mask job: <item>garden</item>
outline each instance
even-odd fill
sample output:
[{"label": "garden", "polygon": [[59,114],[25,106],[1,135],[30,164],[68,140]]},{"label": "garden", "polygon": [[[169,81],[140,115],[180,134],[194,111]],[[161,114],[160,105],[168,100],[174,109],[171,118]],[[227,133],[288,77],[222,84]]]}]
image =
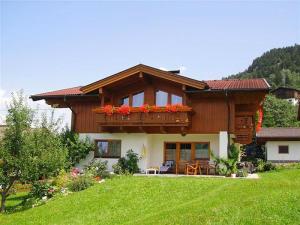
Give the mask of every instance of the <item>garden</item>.
[{"label": "garden", "polygon": [[[59,131],[60,121],[44,116],[37,118],[30,107],[26,105],[23,95],[14,96],[6,120],[8,126],[0,145],[0,175],[1,207],[0,223],[7,224],[200,224],[296,224],[300,219],[300,164],[293,164],[277,166],[264,161],[263,154],[250,157],[235,146],[231,144],[228,159],[224,159],[212,156],[216,164],[217,174],[229,177],[233,175],[245,178],[249,172],[257,171],[262,179],[248,180],[243,179],[180,177],[175,178],[161,177],[136,177],[132,174],[139,172],[138,163],[140,157],[130,149],[113,167],[114,173],[107,172],[107,162],[99,160],[92,161],[89,165],[82,169],[75,168],[76,164],[96,147],[87,139],[80,139],[78,135],[66,128]],[[244,162],[238,162],[241,155]]]}]

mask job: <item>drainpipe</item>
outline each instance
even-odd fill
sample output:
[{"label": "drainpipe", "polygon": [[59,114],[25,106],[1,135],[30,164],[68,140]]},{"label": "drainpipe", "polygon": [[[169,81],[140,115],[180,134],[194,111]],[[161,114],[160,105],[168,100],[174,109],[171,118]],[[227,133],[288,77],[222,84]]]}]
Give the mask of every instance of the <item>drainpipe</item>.
[{"label": "drainpipe", "polygon": [[230,107],[228,94],[228,90],[226,88],[225,91],[226,100],[227,108],[227,113],[228,117],[227,122],[227,137],[228,141],[227,146],[227,155],[230,149],[230,126],[231,122]]},{"label": "drainpipe", "polygon": [[71,111],[72,112],[71,121],[71,131],[75,131],[75,127],[77,114],[73,109],[71,105],[67,102],[66,96],[64,96],[64,101],[67,106]]}]

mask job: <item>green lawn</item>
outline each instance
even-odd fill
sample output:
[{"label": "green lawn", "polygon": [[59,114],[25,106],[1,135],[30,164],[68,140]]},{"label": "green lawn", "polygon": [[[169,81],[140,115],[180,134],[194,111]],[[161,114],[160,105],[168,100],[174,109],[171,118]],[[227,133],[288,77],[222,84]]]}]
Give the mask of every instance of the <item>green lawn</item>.
[{"label": "green lawn", "polygon": [[45,205],[20,212],[0,216],[0,224],[35,224],[67,225],[84,224],[151,224],[155,225],[160,224],[235,224],[300,224],[300,169],[291,169],[278,172],[272,172],[261,174],[262,178],[257,180],[210,178],[170,178],[148,177],[127,177],[115,178],[102,184],[98,184],[84,191],[72,194],[66,197],[61,197],[50,201]]}]

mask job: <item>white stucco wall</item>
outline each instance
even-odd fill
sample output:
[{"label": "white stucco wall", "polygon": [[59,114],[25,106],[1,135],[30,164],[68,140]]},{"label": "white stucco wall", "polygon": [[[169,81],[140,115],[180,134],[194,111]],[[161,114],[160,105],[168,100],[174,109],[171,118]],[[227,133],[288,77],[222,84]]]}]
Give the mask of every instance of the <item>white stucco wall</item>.
[{"label": "white stucco wall", "polygon": [[[286,161],[284,160],[293,161],[300,160],[300,141],[268,141],[265,146],[267,151],[267,160],[274,161]],[[289,147],[289,153],[287,154],[279,154],[278,151],[278,146],[280,146],[281,145],[288,145]]]},{"label": "white stucco wall", "polygon": [[[164,147],[164,142],[210,142],[210,147],[215,155],[220,156],[220,144],[225,145],[221,148],[222,152],[222,157],[227,156],[227,133],[222,135],[222,140],[220,141],[220,134],[188,134],[185,136],[178,134],[156,134],[134,133],[104,133],[98,134],[87,133],[83,134],[79,134],[81,138],[89,137],[92,142],[96,139],[116,139],[121,140],[121,156],[124,156],[129,149],[131,149],[142,157],[141,161],[139,162],[139,166],[142,171],[149,167],[154,166],[159,166],[163,163]],[[93,152],[84,160],[82,160],[78,166],[81,168],[93,159]],[[112,165],[117,163],[117,159],[102,159],[108,161],[108,169],[112,171]]]}]

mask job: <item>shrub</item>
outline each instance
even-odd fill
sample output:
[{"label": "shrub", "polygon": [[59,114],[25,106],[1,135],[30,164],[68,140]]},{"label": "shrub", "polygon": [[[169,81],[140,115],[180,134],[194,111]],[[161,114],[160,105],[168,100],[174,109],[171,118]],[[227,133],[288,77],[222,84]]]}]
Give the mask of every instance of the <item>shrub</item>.
[{"label": "shrub", "polygon": [[74,177],[72,181],[68,186],[70,191],[77,192],[86,189],[91,186],[93,185],[93,181],[91,177],[90,176],[82,175],[84,176],[79,176],[75,178]]},{"label": "shrub", "polygon": [[138,173],[140,170],[138,166],[138,162],[140,159],[138,156],[138,154],[133,152],[133,150],[129,149],[131,150],[128,150],[125,157],[122,157],[119,159],[117,164],[113,166],[114,172],[118,174],[124,174],[128,173],[132,174],[134,173]]},{"label": "shrub", "polygon": [[276,166],[270,162],[266,162],[264,166],[264,171],[269,171],[277,169],[276,168]]},{"label": "shrub", "polygon": [[46,182],[45,183],[41,182],[36,182],[32,185],[32,189],[30,193],[30,194],[32,197],[41,199],[41,198],[45,197],[49,198],[53,197],[57,189],[56,187]]},{"label": "shrub", "polygon": [[109,172],[107,170],[107,161],[98,161],[94,160],[86,169],[86,172],[91,174],[92,176],[97,177],[104,178],[109,177]]},{"label": "shrub", "polygon": [[72,131],[67,128],[65,128],[65,130],[60,135],[62,143],[64,144],[67,149],[68,153],[68,164],[65,168],[69,168],[73,166],[77,163],[82,159],[83,159],[87,156],[89,152],[94,150],[95,146],[90,141],[88,138],[81,140],[79,137],[79,135]]},{"label": "shrub", "polygon": [[257,160],[257,164],[256,168],[258,172],[261,172],[265,171],[265,166],[266,164],[264,160],[260,159]]},{"label": "shrub", "polygon": [[248,176],[248,172],[247,168],[241,168],[243,169],[239,169],[237,173],[237,176],[240,177],[247,177]]},{"label": "shrub", "polygon": [[71,181],[71,179],[70,174],[65,171],[66,170],[61,170],[58,175],[58,176],[55,177],[52,184],[59,188],[60,189],[61,189],[68,186],[68,185]]}]

